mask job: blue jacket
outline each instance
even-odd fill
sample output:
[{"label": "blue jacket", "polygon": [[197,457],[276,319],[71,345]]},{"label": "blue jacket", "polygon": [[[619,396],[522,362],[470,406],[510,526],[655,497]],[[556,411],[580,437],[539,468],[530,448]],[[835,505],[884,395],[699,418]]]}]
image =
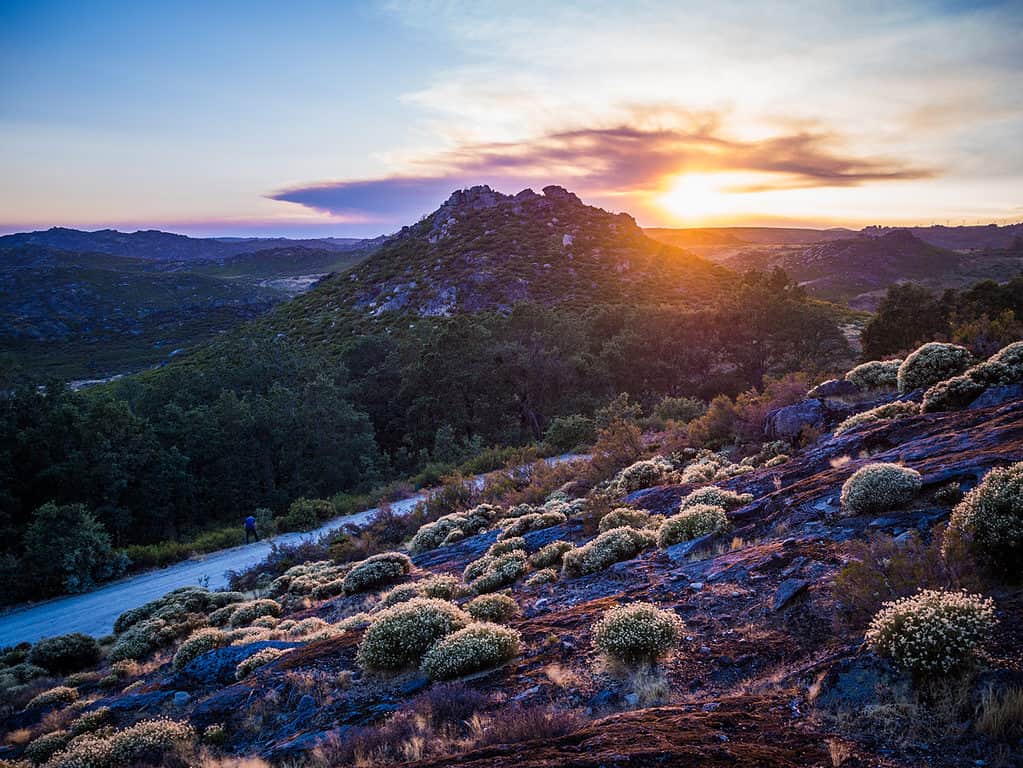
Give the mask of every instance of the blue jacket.
[{"label": "blue jacket", "polygon": [[253,516],[249,516],[245,518],[244,524],[247,529],[254,530],[256,526],[256,520]]}]

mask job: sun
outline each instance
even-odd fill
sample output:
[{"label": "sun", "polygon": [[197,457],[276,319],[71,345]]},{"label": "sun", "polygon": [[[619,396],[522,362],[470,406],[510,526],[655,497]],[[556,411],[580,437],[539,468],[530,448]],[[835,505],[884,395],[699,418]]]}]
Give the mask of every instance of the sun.
[{"label": "sun", "polygon": [[657,197],[658,204],[674,217],[682,221],[693,222],[734,212],[735,208],[735,194],[728,189],[736,184],[731,174],[695,172],[680,175],[673,178],[664,192]]}]

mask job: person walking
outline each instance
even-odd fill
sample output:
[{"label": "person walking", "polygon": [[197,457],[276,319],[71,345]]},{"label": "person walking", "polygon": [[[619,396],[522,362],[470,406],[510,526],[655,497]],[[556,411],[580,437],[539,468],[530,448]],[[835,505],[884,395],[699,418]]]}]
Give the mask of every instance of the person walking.
[{"label": "person walking", "polygon": [[244,524],[246,539],[246,544],[250,543],[250,537],[254,538],[254,540],[258,542],[259,538],[256,526],[256,517],[250,515],[245,518]]}]

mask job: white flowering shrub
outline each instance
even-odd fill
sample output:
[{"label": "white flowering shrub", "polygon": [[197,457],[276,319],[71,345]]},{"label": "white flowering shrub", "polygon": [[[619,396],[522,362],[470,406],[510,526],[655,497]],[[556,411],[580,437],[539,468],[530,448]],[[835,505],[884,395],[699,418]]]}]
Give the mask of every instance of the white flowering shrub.
[{"label": "white flowering shrub", "polygon": [[487,554],[497,556],[518,550],[526,551],[527,547],[525,539],[521,537],[510,537],[512,538],[500,539],[494,542],[487,551]]},{"label": "white flowering shrub", "polygon": [[464,571],[463,575],[470,589],[477,594],[492,592],[514,583],[525,571],[527,555],[524,551],[517,550],[500,555],[487,555],[469,564]]},{"label": "white flowering shrub", "polygon": [[83,713],[71,723],[68,730],[72,736],[78,736],[87,733],[92,733],[109,724],[113,719],[113,714],[109,707],[99,707],[99,708],[89,711]]},{"label": "white flowering shrub", "polygon": [[181,670],[194,659],[207,652],[228,645],[228,638],[225,632],[215,628],[204,628],[195,632],[186,639],[179,647],[173,658],[173,667],[177,670]]},{"label": "white flowering shrub", "polygon": [[58,730],[49,733],[43,734],[35,738],[25,747],[24,756],[33,765],[40,765],[46,762],[55,754],[66,749],[72,737],[66,730]]},{"label": "white flowering shrub", "polygon": [[482,621],[457,631],[438,641],[423,657],[421,669],[431,680],[448,680],[495,667],[518,656],[521,646],[520,634],[510,628]]},{"label": "white flowering shrub", "polygon": [[679,513],[664,520],[657,532],[657,542],[659,547],[665,548],[709,534],[716,534],[729,529],[729,521],[725,512],[721,507],[703,504],[682,509]]},{"label": "white flowering shrub", "polygon": [[58,704],[68,704],[78,700],[78,691],[74,688],[67,686],[56,686],[40,693],[30,700],[26,705],[26,710],[52,706]]},{"label": "white flowering shrub", "polygon": [[350,570],[344,578],[343,590],[347,595],[378,588],[396,580],[410,573],[413,566],[412,562],[408,556],[398,552],[388,552],[374,555],[359,562]]},{"label": "white flowering shrub", "polygon": [[774,456],[764,462],[762,467],[769,468],[779,466],[786,463],[790,460],[790,455],[782,453]]},{"label": "white flowering shrub", "polygon": [[425,597],[448,599],[456,598],[462,596],[468,592],[468,587],[459,579],[450,575],[433,575],[417,583]]},{"label": "white flowering shrub", "polygon": [[623,527],[642,528],[649,527],[652,521],[650,514],[643,510],[639,510],[626,507],[621,507],[613,510],[601,517],[598,526],[600,532],[604,532],[613,528]]},{"label": "white flowering shrub", "polygon": [[268,664],[278,659],[292,650],[282,648],[268,647],[262,649],[242,660],[236,667],[235,676],[237,680],[242,680],[255,670]]},{"label": "white flowering shrub", "polygon": [[956,410],[966,407],[988,387],[1015,384],[1023,382],[1023,342],[1016,342],[1005,347],[985,361],[970,368],[963,374],[946,379],[933,385],[925,392],[922,408],[924,412]]},{"label": "white flowering shrub", "polygon": [[565,553],[575,548],[573,544],[569,542],[561,540],[556,540],[541,548],[529,558],[529,563],[533,568],[542,569],[560,565]]},{"label": "white flowering shrub", "polygon": [[900,392],[908,392],[920,388],[927,388],[939,382],[962,373],[970,367],[973,361],[972,354],[964,347],[948,343],[930,342],[920,347],[909,355],[900,365],[898,373],[898,387]]},{"label": "white flowering shrub", "polygon": [[419,598],[389,608],[377,615],[364,634],[357,653],[357,660],[364,669],[377,671],[398,670],[419,662],[424,653],[439,639],[469,625],[472,619],[467,613],[451,603],[438,599]]},{"label": "white flowering shrub", "polygon": [[616,661],[630,664],[655,661],[673,650],[680,640],[684,626],[682,621],[675,613],[660,609],[651,603],[640,602],[610,608],[591,628],[592,644],[596,650]]},{"label": "white flowering shrub", "polygon": [[395,587],[383,594],[379,603],[374,607],[377,609],[382,609],[423,596],[425,596],[419,584],[403,584]]},{"label": "white flowering shrub", "polygon": [[471,615],[474,620],[483,622],[504,623],[515,617],[519,612],[519,607],[517,603],[511,596],[504,594],[484,594],[475,598],[465,605],[465,610]]},{"label": "white flowering shrub", "polygon": [[614,478],[611,485],[612,489],[619,494],[627,494],[633,491],[651,487],[662,483],[664,479],[674,471],[674,467],[670,461],[664,457],[658,456],[651,459],[640,460],[621,470]]},{"label": "white flowering shrub", "polygon": [[434,549],[444,544],[455,530],[461,532],[455,536],[456,540],[485,531],[501,513],[500,508],[492,505],[480,505],[468,511],[452,513],[444,516],[431,523],[424,524],[409,542],[410,550],[417,553]]},{"label": "white flowering shrub", "polygon": [[708,505],[719,507],[727,511],[732,511],[752,503],[753,495],[748,493],[742,494],[733,491],[712,486],[708,486],[696,490],[686,496],[680,503],[679,512],[692,507]]},{"label": "white flowering shrub", "polygon": [[547,528],[564,523],[568,519],[562,511],[547,511],[536,513],[526,514],[513,519],[505,525],[499,538],[508,539],[519,537],[528,532]]},{"label": "white flowering shrub", "polygon": [[189,752],[196,735],[188,724],[167,719],[157,719],[137,723],[112,735],[90,734],[75,738],[65,750],[57,753],[45,764],[45,768],[121,768],[134,765],[161,765],[169,762],[174,755]]},{"label": "white flowering shrub", "polygon": [[912,469],[891,463],[872,463],[862,467],[846,480],[841,490],[841,509],[846,516],[883,513],[902,506],[913,500],[923,486],[920,473]]},{"label": "white flowering shrub", "polygon": [[961,667],[990,635],[996,623],[994,603],[988,598],[964,593],[938,590],[923,590],[915,595],[884,604],[872,621],[866,633],[867,644],[878,654],[889,658],[898,666],[919,676],[940,675]]},{"label": "white flowering shrub", "polygon": [[585,545],[566,552],[563,557],[563,571],[566,576],[575,577],[600,572],[616,562],[631,559],[656,542],[656,534],[650,530],[621,527],[603,532]]},{"label": "white flowering shrub", "polygon": [[265,598],[250,601],[240,604],[232,614],[229,622],[230,626],[235,628],[247,626],[260,617],[267,616],[279,617],[281,612],[281,606],[276,600]]},{"label": "white flowering shrub", "polygon": [[558,581],[559,572],[554,568],[544,568],[535,572],[525,581],[525,585],[529,587],[537,587]]},{"label": "white flowering shrub", "polygon": [[898,385],[898,371],[903,361],[899,359],[884,361],[871,361],[858,365],[846,373],[844,378],[856,385],[859,389],[864,391],[884,389],[896,389]]},{"label": "white flowering shrub", "polygon": [[966,541],[981,559],[997,570],[1014,575],[1018,580],[1023,559],[1023,461],[1007,467],[990,470],[980,484],[966,495],[952,512],[949,526],[946,530],[946,545],[957,538]]},{"label": "white flowering shrub", "polygon": [[920,412],[920,407],[914,402],[895,401],[852,415],[839,424],[834,431],[834,435],[839,435],[866,424],[871,424],[881,421],[886,421],[916,415]]},{"label": "white flowering shrub", "polygon": [[92,666],[99,661],[101,654],[98,642],[92,637],[79,632],[40,639],[34,644],[28,654],[27,662],[43,668],[53,673],[64,673],[73,672]]},{"label": "white flowering shrub", "polygon": [[967,374],[962,374],[939,382],[928,388],[925,392],[921,406],[921,412],[928,413],[956,410],[966,407],[984,391],[986,387]]}]

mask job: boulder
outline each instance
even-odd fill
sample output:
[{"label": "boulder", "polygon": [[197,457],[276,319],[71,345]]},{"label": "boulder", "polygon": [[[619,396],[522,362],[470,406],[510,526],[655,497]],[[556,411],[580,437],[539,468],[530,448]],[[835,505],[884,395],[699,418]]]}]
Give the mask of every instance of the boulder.
[{"label": "boulder", "polygon": [[796,404],[771,411],[767,415],[765,422],[765,430],[770,439],[778,439],[791,441],[797,438],[806,427],[817,428],[823,427],[827,414],[827,410],[822,401],[816,398],[805,400]]},{"label": "boulder", "polygon": [[861,391],[858,386],[852,382],[842,379],[832,379],[821,383],[812,389],[807,393],[807,397],[817,399],[848,396],[857,394]]},{"label": "boulder", "polygon": [[991,387],[987,389],[971,402],[968,409],[973,410],[995,406],[1014,400],[1018,400],[1023,398],[1023,383],[1003,386]]},{"label": "boulder", "polygon": [[805,591],[809,585],[808,581],[802,579],[790,578],[782,582],[778,587],[773,598],[772,611],[777,612],[783,608],[798,595]]},{"label": "boulder", "polygon": [[295,648],[299,643],[279,641],[262,641],[236,646],[230,646],[210,651],[195,658],[179,672],[175,681],[175,685],[227,685],[235,682],[235,675],[238,664],[257,652],[266,648]]}]

